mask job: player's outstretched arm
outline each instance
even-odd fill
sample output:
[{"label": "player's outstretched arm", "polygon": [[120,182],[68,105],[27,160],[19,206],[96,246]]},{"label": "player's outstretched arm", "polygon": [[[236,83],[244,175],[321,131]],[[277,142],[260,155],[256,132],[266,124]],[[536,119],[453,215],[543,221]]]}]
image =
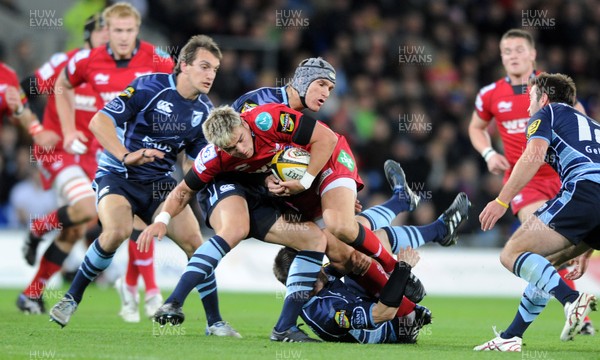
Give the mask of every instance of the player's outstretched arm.
[{"label": "player's outstretched arm", "polygon": [[544,139],[534,138],[529,141],[525,150],[517,162],[508,181],[503,187],[497,198],[489,202],[479,216],[482,231],[491,230],[495,224],[504,214],[508,208],[510,202],[533,177],[545,162],[545,156],[549,145]]},{"label": "player's outstretched arm", "polygon": [[116,129],[112,121],[108,116],[101,112],[97,112],[89,123],[89,128],[102,146],[117,159],[119,159],[124,165],[131,166],[136,166],[155,161],[157,159],[161,159],[164,157],[164,153],[156,149],[140,149],[131,152],[123,146],[117,135]]},{"label": "player's outstretched arm", "polygon": [[195,195],[197,191],[191,189],[184,180],[178,184],[168,196],[164,203],[160,213],[154,218],[154,222],[144,230],[137,240],[137,249],[143,252],[147,252],[150,244],[155,237],[160,240],[164,237],[167,231],[167,226],[171,218],[177,216],[185,207],[188,203]]}]

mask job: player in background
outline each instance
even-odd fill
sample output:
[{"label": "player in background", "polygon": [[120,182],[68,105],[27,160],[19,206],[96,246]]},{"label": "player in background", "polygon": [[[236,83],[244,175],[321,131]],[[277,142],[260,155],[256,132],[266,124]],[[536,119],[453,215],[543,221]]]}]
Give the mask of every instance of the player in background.
[{"label": "player in background", "polygon": [[[417,305],[412,313],[402,316],[398,316],[398,308],[408,287],[412,269],[420,259],[419,254],[409,247],[399,251],[397,264],[388,281],[377,298],[369,297],[355,291],[339,279],[340,275],[329,266],[321,270],[309,299],[302,309],[300,316],[323,341],[363,343],[415,343],[419,334],[420,329],[431,322],[431,312],[425,307]],[[274,261],[273,271],[277,279],[285,285],[292,262],[297,255],[295,250],[288,248],[281,248]]]},{"label": "player in background", "polygon": [[[27,99],[23,90],[20,85],[16,72],[11,67],[0,61],[0,120],[6,116],[12,121],[26,129],[38,119],[27,105]],[[56,141],[56,138],[46,132],[43,136],[38,136],[35,140],[39,141],[43,143]]]},{"label": "player in background", "polygon": [[[600,139],[592,134],[600,133],[600,127],[597,121],[574,109],[576,89],[572,79],[566,75],[542,73],[529,80],[530,87],[529,94],[530,99],[529,112],[531,116],[527,129],[527,146],[514,167],[513,172],[496,199],[489,202],[480,215],[481,229],[485,231],[492,229],[508,208],[508,204],[531,180],[544,163],[550,164],[559,174],[562,185],[559,193],[543,205],[517,229],[506,244],[500,256],[500,261],[505,268],[538,289],[552,295],[563,305],[566,321],[560,336],[561,341],[571,341],[583,327],[585,318],[590,311],[596,310],[596,299],[594,295],[578,292],[567,285],[552,265],[559,265],[578,257],[577,267],[567,275],[572,278],[579,278],[585,270],[592,250],[600,248],[600,220],[598,213],[600,190]],[[498,335],[495,339],[476,347],[474,350],[521,351],[522,337],[515,336],[507,340]]]},{"label": "player in background", "polygon": [[[74,106],[76,96],[73,89],[85,83],[102,99],[99,109],[118,96],[136,77],[156,72],[171,73],[174,65],[169,55],[147,42],[138,39],[141,18],[139,13],[131,4],[120,2],[105,9],[103,13],[109,36],[108,45],[91,50],[83,50],[75,54],[63,71],[59,73],[55,86],[57,108],[63,134],[64,150],[75,155],[87,154],[95,142],[88,130],[81,131],[75,127]],[[151,314],[162,304],[162,296],[155,280],[153,257],[153,249],[145,254],[138,253],[134,242],[145,225],[137,217],[134,224],[135,231],[131,235],[127,272],[124,283],[121,279],[116,284],[122,303],[120,314],[126,322],[139,322],[137,279],[140,274],[146,284],[145,303],[146,314]],[[70,211],[61,222],[63,227],[65,222],[72,220]],[[95,212],[94,201],[90,202]],[[91,241],[100,234],[97,232]]]},{"label": "player in background", "polygon": [[[66,326],[82,299],[85,289],[99,274],[109,266],[118,247],[132,232],[134,214],[150,224],[176,182],[171,176],[178,154],[183,151],[188,155],[189,164],[206,142],[203,136],[201,124],[212,106],[207,96],[214,80],[220,63],[221,53],[218,47],[210,37],[198,35],[191,38],[181,51],[174,73],[155,73],[137,78],[116,98],[95,115],[90,124],[90,128],[105,150],[101,156],[94,184],[97,196],[99,217],[103,227],[102,233],[90,247],[68,292],[50,311],[51,319],[62,326]],[[202,242],[199,226],[190,208],[186,206],[180,215],[173,218],[167,232],[170,237],[191,257]],[[238,333],[222,320],[219,312],[216,288],[210,293],[201,293],[209,324],[209,332],[215,335],[241,337]],[[91,53],[91,60],[97,54]],[[172,126],[158,126],[166,123]]]},{"label": "player in background", "polygon": [[[83,237],[88,222],[96,218],[94,195],[91,184],[97,165],[96,156],[101,147],[95,141],[87,153],[74,155],[65,151],[62,146],[62,133],[55,104],[54,87],[58,75],[70,60],[80,49],[75,49],[66,53],[56,53],[32,75],[22,82],[28,91],[28,96],[47,95],[48,99],[42,123],[36,120],[28,127],[35,143],[34,150],[44,190],[54,188],[58,198],[59,208],[49,214],[32,219],[29,236],[24,248],[24,254],[27,262],[31,265],[35,264],[37,247],[43,235],[53,229],[60,229],[59,233],[42,256],[38,269],[31,282],[19,296],[17,300],[17,306],[22,312],[32,314],[41,314],[45,312],[43,295],[46,283],[61,267],[77,241]],[[76,88],[75,105],[76,128],[91,137],[88,127],[89,121],[98,109],[99,101],[90,86],[83,84]],[[95,14],[88,18],[84,27],[84,48],[88,49],[107,44],[108,34],[100,14]],[[48,139],[51,135],[54,140],[40,143],[37,137],[46,133]]]}]

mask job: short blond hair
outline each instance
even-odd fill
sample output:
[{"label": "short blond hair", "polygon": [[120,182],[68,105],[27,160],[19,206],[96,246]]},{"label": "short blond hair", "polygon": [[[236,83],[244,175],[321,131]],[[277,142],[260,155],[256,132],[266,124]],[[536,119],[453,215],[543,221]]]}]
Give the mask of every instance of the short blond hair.
[{"label": "short blond hair", "polygon": [[110,21],[112,17],[119,18],[135,17],[136,23],[138,27],[141,25],[141,16],[138,10],[133,6],[129,3],[125,2],[118,2],[108,7],[103,11],[102,15],[106,22],[109,27],[110,25]]},{"label": "short blond hair", "polygon": [[225,105],[216,108],[212,110],[205,121],[202,126],[203,132],[205,137],[208,142],[222,149],[228,146],[233,139],[235,129],[242,125],[242,120],[239,113],[237,113],[231,106]]}]

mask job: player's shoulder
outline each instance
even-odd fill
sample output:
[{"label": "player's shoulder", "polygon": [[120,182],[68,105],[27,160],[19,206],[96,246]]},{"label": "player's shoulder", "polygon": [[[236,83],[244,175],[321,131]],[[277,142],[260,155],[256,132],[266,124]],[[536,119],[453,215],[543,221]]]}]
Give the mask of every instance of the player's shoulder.
[{"label": "player's shoulder", "polygon": [[262,104],[270,103],[274,103],[281,102],[281,96],[277,91],[281,91],[280,88],[270,87],[263,87],[258,89],[252,90],[244,94],[234,101],[233,106],[235,110],[241,113],[252,109]]},{"label": "player's shoulder", "polygon": [[214,106],[207,94],[200,94],[197,100],[197,101],[201,107],[204,107],[207,112],[206,114],[208,115],[208,111],[209,113],[214,107]]},{"label": "player's shoulder", "polygon": [[207,168],[207,164],[211,162],[219,157],[219,149],[213,144],[208,144],[201,149],[196,157],[194,162],[194,166],[197,172],[200,173],[204,172]]},{"label": "player's shoulder", "polygon": [[480,88],[479,93],[480,96],[483,96],[491,94],[508,84],[506,80],[506,78],[501,78]]},{"label": "player's shoulder", "polygon": [[18,77],[15,70],[10,66],[7,64],[3,62],[0,62],[0,70],[2,73],[3,77],[5,77],[7,76],[11,78],[18,78]]}]

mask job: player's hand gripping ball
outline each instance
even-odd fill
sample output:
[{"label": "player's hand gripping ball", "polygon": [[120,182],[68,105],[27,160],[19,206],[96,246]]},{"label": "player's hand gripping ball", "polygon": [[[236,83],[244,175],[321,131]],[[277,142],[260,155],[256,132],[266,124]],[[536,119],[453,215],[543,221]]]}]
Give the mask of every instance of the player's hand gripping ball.
[{"label": "player's hand gripping ball", "polygon": [[271,165],[271,169],[274,175],[279,179],[283,181],[300,180],[306,171],[310,158],[310,153],[304,149],[292,147],[280,151],[272,158]]}]

